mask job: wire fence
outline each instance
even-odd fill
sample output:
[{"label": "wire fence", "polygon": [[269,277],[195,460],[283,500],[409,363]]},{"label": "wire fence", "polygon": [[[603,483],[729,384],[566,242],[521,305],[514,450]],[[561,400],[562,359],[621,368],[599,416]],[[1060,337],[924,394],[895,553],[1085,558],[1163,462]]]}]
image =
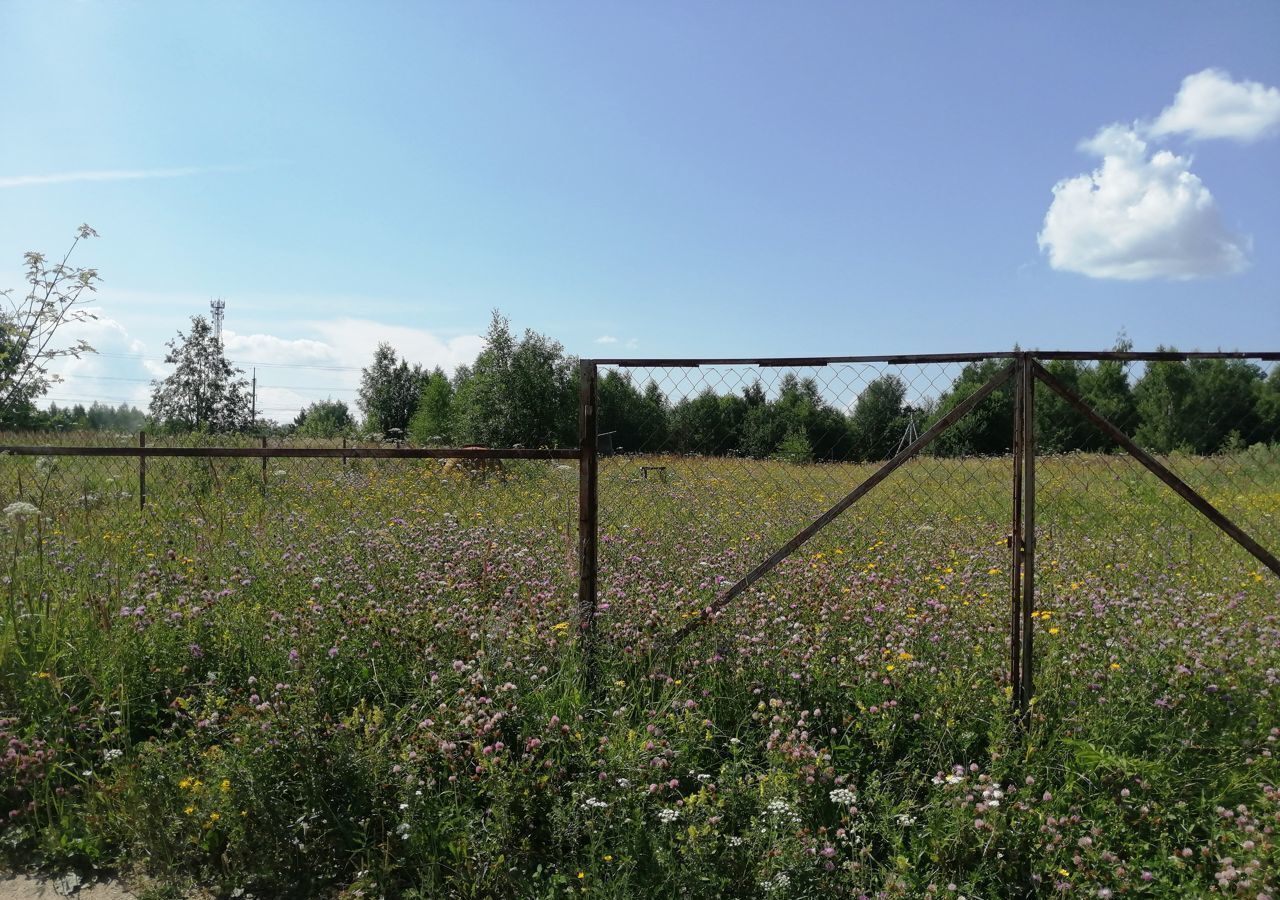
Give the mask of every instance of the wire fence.
[{"label": "wire fence", "polygon": [[1016,707],[1026,712],[1038,658],[1069,650],[1035,643],[1037,632],[1054,635],[1064,620],[1117,615],[1117,605],[1091,602],[1101,592],[1144,597],[1130,619],[1107,626],[1141,631],[1143,615],[1185,615],[1253,594],[1275,597],[1280,566],[1280,354],[1007,353],[905,357],[745,360],[583,360],[579,447],[550,450],[412,447],[360,442],[87,433],[1,436],[0,497],[38,507],[46,526],[69,534],[109,532],[124,523],[166,521],[228,542],[270,520],[324,521],[335,531],[364,525],[394,541],[394,523],[424,523],[563,557],[564,580],[546,590],[575,592],[591,683],[641,658],[664,672],[686,671],[714,659],[750,658],[754,647],[794,647],[784,664],[799,671],[823,653],[891,653],[891,647],[825,647],[819,630],[798,631],[792,611],[799,603],[816,607],[818,622],[891,613],[917,641],[913,623],[945,611],[953,625],[1008,642],[1006,681]]}]

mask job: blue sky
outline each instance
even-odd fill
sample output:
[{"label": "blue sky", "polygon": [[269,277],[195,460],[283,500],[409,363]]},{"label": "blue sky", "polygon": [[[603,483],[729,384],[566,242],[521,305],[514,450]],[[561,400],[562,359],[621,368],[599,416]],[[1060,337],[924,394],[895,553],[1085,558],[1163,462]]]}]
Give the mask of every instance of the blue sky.
[{"label": "blue sky", "polygon": [[348,400],[376,341],[387,338],[413,360],[450,367],[473,357],[492,308],[562,341],[572,354],[604,356],[775,355],[1109,347],[1122,327],[1139,347],[1280,348],[1280,4],[439,3],[0,2],[0,287],[19,288],[23,250],[62,251],[81,221],[101,232],[75,259],[101,270],[100,319],[86,333],[104,355],[72,365],[50,397],[144,401],[167,340],[216,295],[225,298],[230,355],[258,369],[268,416],[285,419],[302,403],[329,395]]}]

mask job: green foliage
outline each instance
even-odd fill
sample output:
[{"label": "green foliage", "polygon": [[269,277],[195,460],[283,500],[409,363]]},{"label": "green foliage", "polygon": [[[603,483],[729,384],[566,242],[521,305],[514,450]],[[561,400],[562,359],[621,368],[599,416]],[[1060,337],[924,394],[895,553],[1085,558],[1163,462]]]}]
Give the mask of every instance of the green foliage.
[{"label": "green foliage", "polygon": [[1280,441],[1280,365],[1276,365],[1268,377],[1255,383],[1254,388],[1256,409],[1259,422],[1258,440],[1272,442]]},{"label": "green foliage", "polygon": [[38,413],[34,416],[31,427],[42,430],[81,430],[123,432],[135,432],[143,428],[147,416],[135,407],[122,403],[115,407],[94,401],[88,408],[79,403],[66,407],[60,407],[54,402],[43,414]]},{"label": "green foliage", "polygon": [[300,436],[315,438],[332,438],[350,435],[355,429],[356,423],[347,404],[339,400],[330,399],[316,402],[303,409],[294,420],[294,433]]},{"label": "green foliage", "polygon": [[613,432],[613,446],[615,450],[629,453],[661,451],[666,438],[666,403],[657,385],[650,381],[643,392],[637,389],[629,374],[609,369],[598,379],[599,411],[598,430],[602,433]]},{"label": "green foliage", "polygon": [[777,454],[778,458],[794,464],[801,464],[811,462],[814,456],[812,447],[806,434],[802,431],[790,431],[778,446]]},{"label": "green foliage", "polygon": [[508,321],[494,310],[484,347],[472,367],[459,370],[450,414],[455,438],[463,443],[497,447],[519,445],[530,447],[569,446],[577,440],[577,369],[574,359],[564,355],[562,344],[528,329],[518,341],[511,333]]},{"label": "green foliage", "polygon": [[[1127,434],[1132,435],[1136,429],[1138,420],[1137,409],[1131,386],[1122,362],[1111,360],[1084,367],[1079,373],[1078,380],[1081,399],[1106,419]],[[1113,442],[1091,425],[1080,421],[1077,417],[1073,444],[1062,448],[1104,452],[1114,449]]]},{"label": "green foliage", "polygon": [[[1009,452],[1012,444],[1014,393],[1013,379],[1010,379],[946,431],[934,442],[933,451],[939,455],[995,455]],[[940,397],[934,416],[935,422],[971,396],[1009,363],[1003,360],[986,360],[965,366],[949,390]]]},{"label": "green foliage", "polygon": [[83,307],[90,302],[100,279],[95,269],[68,266],[69,259],[80,241],[98,235],[88,224],[77,229],[77,236],[60,262],[51,264],[43,254],[32,251],[24,255],[26,294],[15,302],[12,290],[0,290],[0,296],[5,302],[0,308],[0,426],[12,428],[32,427],[38,420],[33,401],[46,393],[50,385],[62,379],[49,371],[49,364],[56,359],[95,352],[82,338],[64,346],[58,340],[59,332],[67,325],[97,318]]},{"label": "green foliage", "polygon": [[1262,427],[1268,411],[1260,384],[1264,384],[1264,373],[1258,366],[1245,360],[1194,359],[1184,362],[1163,361],[1151,362],[1133,390],[1140,423],[1135,436],[1139,443],[1155,452],[1168,453],[1177,450],[1199,453],[1215,453],[1234,443],[1265,433]]},{"label": "green foliage", "polygon": [[437,367],[429,376],[422,390],[414,416],[410,421],[409,432],[414,443],[423,446],[434,446],[447,445],[452,439],[453,429],[452,416],[453,386],[441,368]]},{"label": "green foliage", "polygon": [[861,460],[887,460],[896,449],[907,429],[909,412],[905,406],[906,386],[897,375],[885,375],[872,380],[858,397],[851,415],[850,428],[857,458]]},{"label": "green foliage", "polygon": [[245,431],[255,419],[249,396],[249,386],[241,369],[232,366],[225,356],[223,345],[204,315],[191,318],[191,331],[185,335],[181,332],[169,342],[165,362],[176,367],[168,377],[152,383],[150,415],[160,428],[171,431],[199,431],[221,433]]},{"label": "green foliage", "polygon": [[398,359],[396,351],[390,344],[383,342],[378,345],[371,365],[363,369],[358,404],[365,418],[364,425],[367,431],[404,436],[429,376],[420,365],[410,366],[407,361]]}]

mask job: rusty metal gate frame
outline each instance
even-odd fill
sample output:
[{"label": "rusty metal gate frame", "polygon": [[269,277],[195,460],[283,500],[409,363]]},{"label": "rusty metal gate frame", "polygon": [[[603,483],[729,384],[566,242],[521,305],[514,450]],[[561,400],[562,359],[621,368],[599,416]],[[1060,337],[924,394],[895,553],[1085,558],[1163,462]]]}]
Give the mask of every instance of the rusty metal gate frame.
[{"label": "rusty metal gate frame", "polygon": [[1009,364],[826,511],[733,584],[668,638],[664,649],[671,650],[858,501],[1009,380],[1014,380],[1011,529],[1007,541],[1011,553],[1009,614],[1011,711],[1019,723],[1026,724],[1034,694],[1034,661],[1036,469],[1035,383],[1042,383],[1280,578],[1280,561],[1185,482],[1087,404],[1041,364],[1041,360],[1185,361],[1189,359],[1239,359],[1280,360],[1280,353],[1211,352],[1017,351],[1010,353],[919,355],[915,356],[740,359],[581,359],[578,458],[580,462],[579,526],[579,628],[589,688],[594,682],[595,632],[598,580],[598,476],[597,453],[598,369],[600,365],[640,368],[665,367],[698,367],[702,365],[817,366],[839,363],[913,364],[931,362],[970,362],[1007,359]]}]

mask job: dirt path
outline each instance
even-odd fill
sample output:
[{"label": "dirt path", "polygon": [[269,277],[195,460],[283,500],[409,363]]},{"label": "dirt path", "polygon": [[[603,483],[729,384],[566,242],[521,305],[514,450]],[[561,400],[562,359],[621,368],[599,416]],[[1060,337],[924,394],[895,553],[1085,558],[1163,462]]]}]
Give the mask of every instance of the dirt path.
[{"label": "dirt path", "polygon": [[38,879],[23,875],[0,874],[0,900],[52,900],[56,898],[69,896],[82,900],[136,900],[136,895],[125,890],[115,882],[76,885],[73,879]]}]

